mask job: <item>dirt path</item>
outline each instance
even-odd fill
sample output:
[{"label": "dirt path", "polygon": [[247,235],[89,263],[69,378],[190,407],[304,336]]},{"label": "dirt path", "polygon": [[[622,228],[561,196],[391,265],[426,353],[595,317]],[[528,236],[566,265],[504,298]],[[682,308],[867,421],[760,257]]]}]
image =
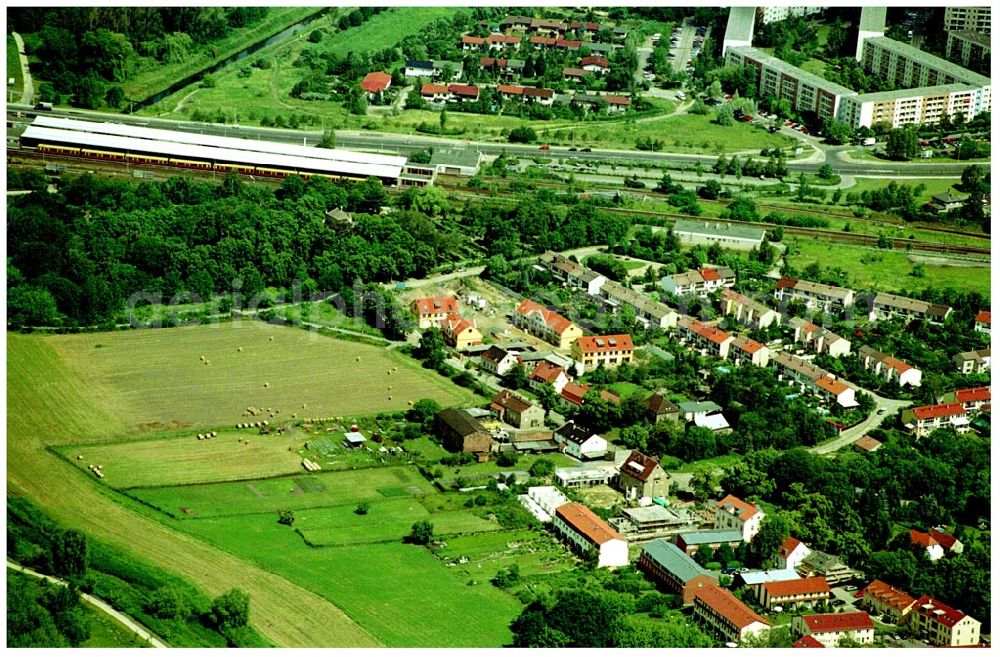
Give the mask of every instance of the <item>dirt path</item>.
[{"label": "dirt path", "polygon": [[22,37],[18,33],[14,32],[12,34],[18,49],[20,64],[22,70],[23,82],[22,98],[21,102],[28,105],[32,105],[34,93],[33,84],[30,72],[24,44]]},{"label": "dirt path", "polygon": [[[169,646],[147,628],[130,617],[120,612],[101,599],[89,594],[80,592],[81,598],[111,617],[144,640],[149,642],[153,648],[169,648]],[[66,581],[37,572],[8,560],[7,568],[36,578],[43,579],[61,586],[68,586]]]}]

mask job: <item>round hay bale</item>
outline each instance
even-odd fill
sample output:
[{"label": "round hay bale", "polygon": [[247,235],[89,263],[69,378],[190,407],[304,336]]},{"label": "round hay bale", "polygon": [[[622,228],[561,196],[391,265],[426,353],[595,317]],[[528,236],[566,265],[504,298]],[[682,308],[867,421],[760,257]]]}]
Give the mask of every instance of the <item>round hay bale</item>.
[{"label": "round hay bale", "polygon": [[274,336],[269,336],[269,341],[273,342],[274,340]]},{"label": "round hay bale", "polygon": [[414,402],[411,400],[410,400],[407,402],[409,406],[413,406]]},{"label": "round hay bale", "polygon": [[265,382],[264,384],[264,388],[269,388],[270,386],[269,382]]},{"label": "round hay bale", "polygon": [[292,419],[296,419],[297,417],[297,413],[292,413]]},{"label": "round hay bale", "polygon": [[360,362],[361,360],[360,356],[356,357],[356,362]]},{"label": "round hay bale", "polygon": [[203,361],[207,358],[203,355],[202,355],[199,357],[201,361]]},{"label": "round hay bale", "polygon": [[388,390],[392,390],[392,385],[390,385],[392,384],[388,385]]},{"label": "round hay bale", "polygon": [[393,399],[391,395],[389,397],[388,395],[388,400],[391,401],[393,400],[391,399]]},{"label": "round hay bale", "polygon": [[243,348],[242,347],[238,347],[238,352],[242,352],[243,350]]}]

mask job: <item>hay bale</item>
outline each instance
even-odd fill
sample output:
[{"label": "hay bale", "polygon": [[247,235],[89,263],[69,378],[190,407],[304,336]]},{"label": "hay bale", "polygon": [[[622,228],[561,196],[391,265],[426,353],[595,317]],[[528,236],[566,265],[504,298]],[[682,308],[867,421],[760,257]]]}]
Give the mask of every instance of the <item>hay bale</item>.
[{"label": "hay bale", "polygon": [[77,460],[82,460],[83,456],[81,455],[77,455]]},{"label": "hay bale", "polygon": [[269,341],[272,342],[274,341],[274,336],[269,336]]},{"label": "hay bale", "polygon": [[269,382],[265,382],[264,384],[264,388],[269,388],[270,386]]},{"label": "hay bale", "polygon": [[238,347],[238,352],[242,352],[243,350],[243,348],[242,347]]},{"label": "hay bale", "polygon": [[203,355],[202,355],[198,358],[202,361],[205,361],[206,359],[207,358]]},{"label": "hay bale", "polygon": [[217,435],[218,435],[216,431],[212,431],[211,433],[211,437],[217,437]]}]

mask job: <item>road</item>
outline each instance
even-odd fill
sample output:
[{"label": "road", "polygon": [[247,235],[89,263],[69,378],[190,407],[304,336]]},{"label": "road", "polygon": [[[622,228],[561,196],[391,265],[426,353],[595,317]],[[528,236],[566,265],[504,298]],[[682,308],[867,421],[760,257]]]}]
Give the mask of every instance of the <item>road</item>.
[{"label": "road", "polygon": [[877,406],[867,418],[858,424],[845,430],[840,436],[835,439],[809,449],[810,452],[817,454],[830,454],[854,442],[873,429],[878,427],[886,417],[891,417],[903,409],[912,405],[912,402],[881,397],[873,392],[858,387],[859,392],[865,392],[873,397]]},{"label": "road", "polygon": [[[130,617],[116,610],[102,600],[86,593],[80,592],[81,598],[113,618],[126,628],[151,644],[155,648],[166,648],[170,647],[148,629]],[[8,560],[7,568],[36,578],[43,579],[61,586],[65,586],[69,584],[63,580],[37,572]]]},{"label": "road", "polygon": [[21,103],[28,106],[32,106],[34,93],[32,80],[30,72],[24,44],[22,37],[17,33],[13,31],[12,35],[17,46],[23,79],[23,86]]}]

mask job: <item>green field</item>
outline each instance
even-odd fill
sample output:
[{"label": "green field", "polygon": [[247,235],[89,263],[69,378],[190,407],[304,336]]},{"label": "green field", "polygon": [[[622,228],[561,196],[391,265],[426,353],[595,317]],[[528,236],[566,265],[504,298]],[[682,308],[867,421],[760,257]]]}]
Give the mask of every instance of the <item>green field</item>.
[{"label": "green field", "polygon": [[[926,277],[918,278],[909,275],[916,263],[909,260],[907,251],[897,249],[889,250],[838,244],[833,246],[829,242],[800,240],[798,244],[799,254],[787,257],[788,264],[800,269],[818,260],[823,267],[842,267],[848,274],[848,286],[858,289],[873,287],[879,290],[890,291],[902,288],[912,289],[952,287],[959,290],[974,290],[990,296],[990,269],[986,267],[943,266],[925,263]],[[862,257],[870,261],[862,263]]]},{"label": "green field", "polygon": [[574,559],[566,547],[558,543],[552,536],[524,530],[493,532],[487,535],[461,536],[448,539],[446,547],[438,551],[438,555],[448,561],[457,562],[464,557],[468,562],[454,565],[455,572],[491,579],[501,570],[515,563],[519,566],[522,576],[545,574],[566,570],[573,565]]},{"label": "green field", "polygon": [[45,341],[73,371],[87,376],[88,395],[108,414],[141,431],[232,425],[242,421],[246,407],[283,409],[286,418],[293,411],[314,416],[343,416],[409,408],[407,402],[430,396],[445,406],[473,400],[473,395],[434,373],[420,367],[414,361],[384,348],[337,340],[299,329],[246,321],[176,329],[54,336]]},{"label": "green field", "polygon": [[[902,178],[894,181],[900,184],[915,187],[921,184],[925,185],[925,191],[916,198],[918,205],[928,202],[933,194],[939,194],[949,191],[958,191],[953,189],[954,185],[960,184],[960,177],[953,178],[914,178],[910,179]],[[886,186],[891,181],[884,178],[873,178],[855,177],[855,185],[844,190],[847,192],[854,192],[858,193],[875,189],[880,189]]]},{"label": "green field", "polygon": [[85,601],[82,605],[90,625],[90,638],[81,644],[81,648],[139,648],[150,647],[147,642],[106,614]]},{"label": "green field", "polygon": [[[20,63],[20,59],[15,40],[11,34],[7,34],[7,79],[14,78],[14,84],[7,87],[8,92],[12,91],[19,95],[22,92],[24,83],[23,74]],[[19,102],[21,98],[14,98],[14,100]],[[12,99],[8,94],[8,100]]]}]

